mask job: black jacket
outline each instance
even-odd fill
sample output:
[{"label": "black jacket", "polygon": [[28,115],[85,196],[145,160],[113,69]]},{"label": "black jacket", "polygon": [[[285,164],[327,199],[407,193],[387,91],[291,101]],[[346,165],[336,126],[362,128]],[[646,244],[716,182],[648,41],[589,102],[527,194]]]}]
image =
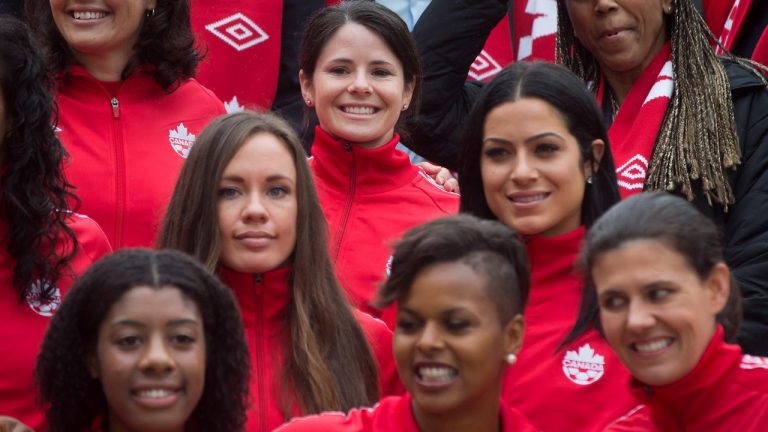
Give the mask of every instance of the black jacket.
[{"label": "black jacket", "polygon": [[[768,356],[768,91],[759,78],[737,63],[727,60],[723,62],[732,88],[735,119],[742,152],[742,164],[729,175],[737,202],[726,211],[720,205],[710,206],[701,192],[693,202],[696,207],[715,221],[723,230],[726,243],[726,259],[738,282],[743,296],[744,319],[738,341],[746,353]],[[424,80],[420,113],[407,120],[413,140],[406,143],[410,148],[428,159],[453,169],[457,168],[464,122],[482,87],[482,83],[465,81],[469,69],[492,29],[506,14],[505,2],[497,0],[433,0],[418,22],[413,32],[422,62]]]}]

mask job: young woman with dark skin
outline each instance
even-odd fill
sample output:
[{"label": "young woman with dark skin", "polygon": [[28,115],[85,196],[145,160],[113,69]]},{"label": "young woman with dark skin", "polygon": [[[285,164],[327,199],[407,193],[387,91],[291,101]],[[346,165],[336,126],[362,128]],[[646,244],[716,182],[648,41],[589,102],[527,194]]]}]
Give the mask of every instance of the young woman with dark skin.
[{"label": "young woman with dark skin", "polygon": [[409,230],[395,248],[391,275],[378,294],[382,304],[398,303],[397,324],[393,346],[400,375],[408,391],[407,395],[385,398],[373,409],[355,410],[347,414],[330,413],[298,419],[280,428],[280,432],[338,431],[343,432],[421,432],[444,431],[468,432],[537,431],[519,412],[500,400],[502,377],[506,369],[512,369],[523,341],[524,325],[523,315],[529,291],[529,277],[524,248],[518,236],[502,223],[461,215],[436,220]]},{"label": "young woman with dark skin", "polygon": [[37,366],[37,378],[42,397],[48,405],[47,414],[50,431],[133,431],[178,432],[188,430],[241,431],[245,423],[248,392],[248,354],[240,315],[234,298],[227,288],[191,257],[175,251],[155,251],[136,249],[117,252],[97,262],[78,280],[53,320],[42,347]]}]

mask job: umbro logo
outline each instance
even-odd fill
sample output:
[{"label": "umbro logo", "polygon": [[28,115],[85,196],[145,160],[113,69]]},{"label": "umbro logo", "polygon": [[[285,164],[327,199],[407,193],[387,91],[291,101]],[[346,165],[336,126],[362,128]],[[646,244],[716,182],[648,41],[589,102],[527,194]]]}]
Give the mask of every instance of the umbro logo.
[{"label": "umbro logo", "polygon": [[562,361],[563,372],[568,379],[579,385],[588,385],[597,381],[604,375],[605,369],[605,363],[604,356],[598,354],[588,343],[578,348],[578,351],[567,351]]},{"label": "umbro logo", "polygon": [[616,169],[618,185],[621,187],[628,190],[641,190],[643,189],[648,169],[648,160],[644,157],[638,154],[637,154],[617,169]]},{"label": "umbro logo", "polygon": [[261,43],[269,39],[269,35],[255,23],[245,15],[239,12],[237,13],[205,26],[205,28],[226,43],[234,48],[238,51],[242,51]]},{"label": "umbro logo", "polygon": [[498,62],[483,49],[472,64],[468,74],[471,79],[478,81],[484,80],[492,77],[498,73],[502,69]]}]

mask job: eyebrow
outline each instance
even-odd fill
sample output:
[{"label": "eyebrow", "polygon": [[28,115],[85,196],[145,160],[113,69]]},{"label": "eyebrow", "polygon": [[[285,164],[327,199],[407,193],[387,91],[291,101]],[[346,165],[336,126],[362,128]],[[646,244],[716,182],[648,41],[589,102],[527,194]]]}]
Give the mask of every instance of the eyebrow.
[{"label": "eyebrow", "polygon": [[[266,181],[270,182],[272,181],[285,180],[290,182],[295,183],[294,179],[282,174],[274,174],[267,177]],[[242,176],[234,175],[226,175],[222,176],[220,181],[229,181],[242,183],[245,181]]]},{"label": "eyebrow", "polygon": [[[557,133],[549,131],[547,131],[532,136],[527,138],[522,142],[527,143],[546,137],[550,137],[550,136],[558,138],[561,140],[566,140],[563,136]],[[491,136],[483,140],[483,143],[491,141],[492,142],[504,145],[512,145],[511,141],[501,138]]]},{"label": "eyebrow", "polygon": [[[125,326],[136,327],[146,327],[146,324],[140,321],[135,320],[125,319],[126,320],[121,320],[111,323],[111,327]],[[189,318],[178,319],[169,321],[165,326],[191,325],[199,325],[199,322],[197,320]]]},{"label": "eyebrow", "polygon": [[[463,307],[454,307],[456,308],[452,308],[442,311],[441,311],[440,315],[442,316],[446,316],[451,315],[458,312],[469,311],[469,310]],[[421,315],[413,310],[409,308],[404,306],[400,306],[399,308],[400,310],[420,317]]]},{"label": "eyebrow", "polygon": [[[335,58],[330,60],[329,63],[353,63],[355,62],[351,59],[341,57],[343,58]],[[371,65],[386,65],[393,66],[393,63],[383,60],[375,60],[370,62]]]}]

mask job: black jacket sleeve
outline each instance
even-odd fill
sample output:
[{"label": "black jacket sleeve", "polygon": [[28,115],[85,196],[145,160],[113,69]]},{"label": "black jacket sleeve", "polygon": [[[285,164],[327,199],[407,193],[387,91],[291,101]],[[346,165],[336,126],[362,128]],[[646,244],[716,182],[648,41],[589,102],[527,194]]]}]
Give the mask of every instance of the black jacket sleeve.
[{"label": "black jacket sleeve", "polygon": [[768,89],[759,79],[738,64],[726,62],[726,67],[732,87],[735,119],[742,151],[742,163],[731,178],[736,202],[725,215],[726,259],[739,285],[742,294],[743,322],[738,341],[745,353],[768,356]]},{"label": "black jacket sleeve", "polygon": [[452,169],[456,169],[464,123],[468,114],[482,87],[482,82],[466,82],[467,75],[474,60],[480,53],[490,33],[507,12],[506,1],[494,0],[433,0],[414,27],[413,34],[424,72],[419,111],[405,121],[410,137],[404,144],[427,159]]}]

